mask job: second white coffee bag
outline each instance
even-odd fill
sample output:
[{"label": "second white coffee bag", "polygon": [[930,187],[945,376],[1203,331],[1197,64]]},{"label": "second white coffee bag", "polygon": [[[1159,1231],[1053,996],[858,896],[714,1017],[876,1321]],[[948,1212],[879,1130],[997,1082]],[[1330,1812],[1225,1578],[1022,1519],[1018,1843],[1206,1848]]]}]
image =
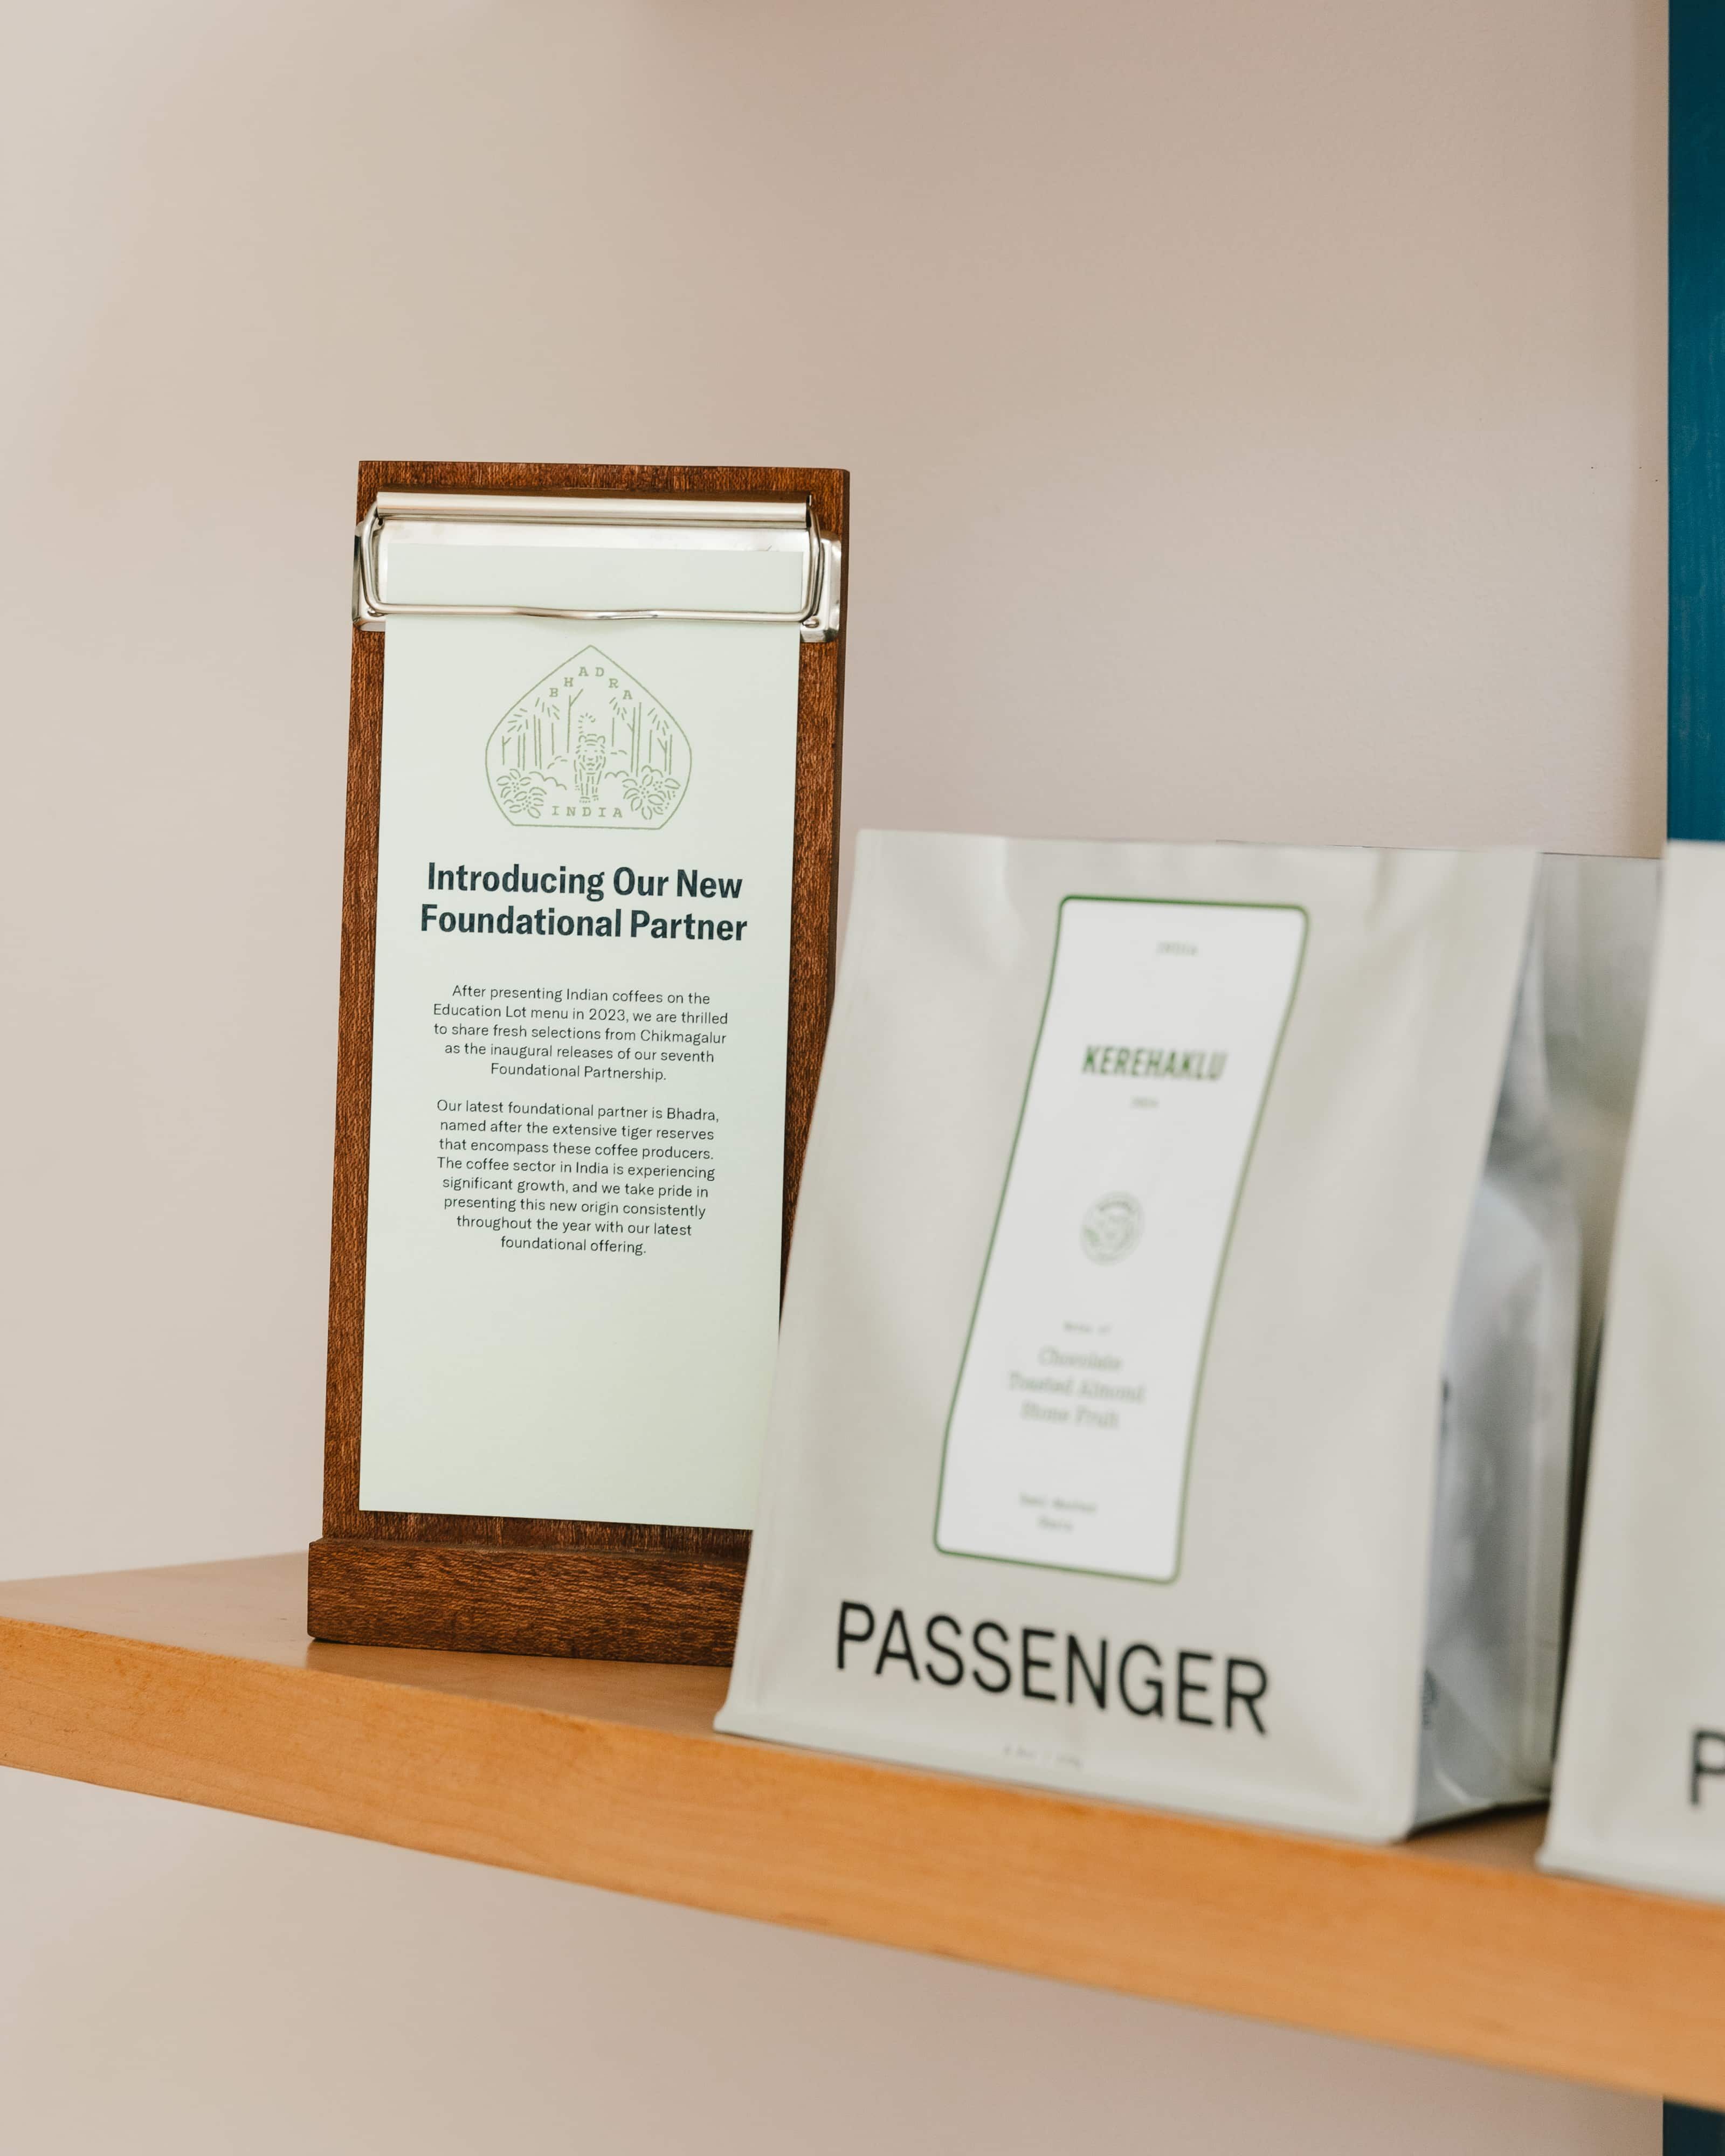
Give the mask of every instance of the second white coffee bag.
[{"label": "second white coffee bag", "polygon": [[1607,1302],[1593,1457],[1556,1783],[1543,1865],[1617,1881],[1725,1901],[1725,1584],[1715,1532],[1725,1514],[1725,845],[1673,844],[1666,861],[1645,1049],[1625,1172]]}]

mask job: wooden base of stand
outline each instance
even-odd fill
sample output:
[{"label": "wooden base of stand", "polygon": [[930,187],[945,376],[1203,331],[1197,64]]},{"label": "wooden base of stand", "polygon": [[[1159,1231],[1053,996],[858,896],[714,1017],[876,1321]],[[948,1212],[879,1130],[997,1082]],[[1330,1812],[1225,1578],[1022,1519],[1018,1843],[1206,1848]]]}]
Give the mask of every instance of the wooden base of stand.
[{"label": "wooden base of stand", "polygon": [[346,1644],[728,1666],[735,1642],[750,1537],[739,1532],[712,1541],[734,1542],[736,1548],[700,1551],[599,1546],[547,1548],[324,1537],[310,1546],[308,1631],[316,1639]]}]

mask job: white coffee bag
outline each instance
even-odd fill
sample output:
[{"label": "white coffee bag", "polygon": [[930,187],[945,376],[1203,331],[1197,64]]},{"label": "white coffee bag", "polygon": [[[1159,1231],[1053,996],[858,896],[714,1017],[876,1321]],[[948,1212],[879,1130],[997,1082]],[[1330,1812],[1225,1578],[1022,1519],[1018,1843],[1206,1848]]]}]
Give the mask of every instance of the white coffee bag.
[{"label": "white coffee bag", "polygon": [[1550,1825],[1542,1861],[1549,1867],[1664,1890],[1725,1899],[1725,1594],[1714,1530],[1725,1512],[1725,847],[1676,844],[1666,865],[1646,1040],[1625,1168],[1609,1289],[1575,1616]]},{"label": "white coffee bag", "polygon": [[1561,1621],[1579,1265],[1576,1221],[1549,1086],[1539,865],[1534,855],[1118,845],[872,834],[861,841],[850,934],[799,1204],[764,1477],[725,1730],[1368,1838],[1544,1788]]}]

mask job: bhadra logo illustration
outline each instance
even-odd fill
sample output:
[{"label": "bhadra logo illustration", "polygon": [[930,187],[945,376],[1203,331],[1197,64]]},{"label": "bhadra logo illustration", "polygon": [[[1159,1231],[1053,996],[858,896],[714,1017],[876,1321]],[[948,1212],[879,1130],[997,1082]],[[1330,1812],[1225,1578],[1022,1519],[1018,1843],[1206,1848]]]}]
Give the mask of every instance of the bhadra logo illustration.
[{"label": "bhadra logo illustration", "polygon": [[1088,1209],[1081,1224],[1080,1238],[1086,1256],[1100,1264],[1116,1263],[1132,1252],[1142,1235],[1144,1212],[1137,1198],[1129,1194],[1115,1192],[1099,1199]]},{"label": "bhadra logo illustration", "polygon": [[596,647],[588,646],[546,675],[503,716],[486,743],[486,771],[493,798],[509,824],[544,829],[576,824],[617,829],[657,829],[668,822],[685,795],[691,764],[691,745],[679,724],[646,689]]}]

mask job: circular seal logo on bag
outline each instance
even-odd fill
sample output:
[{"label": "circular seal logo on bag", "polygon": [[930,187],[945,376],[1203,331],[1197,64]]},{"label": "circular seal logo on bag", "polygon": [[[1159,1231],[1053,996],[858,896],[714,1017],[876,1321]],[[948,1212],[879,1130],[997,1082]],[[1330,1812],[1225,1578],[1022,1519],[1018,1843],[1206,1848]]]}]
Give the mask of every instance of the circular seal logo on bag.
[{"label": "circular seal logo on bag", "polygon": [[494,728],[485,747],[486,773],[494,800],[509,823],[520,828],[655,829],[668,823],[686,792],[691,762],[691,746],[681,727],[647,689],[595,647],[589,645],[555,669],[512,706]]},{"label": "circular seal logo on bag", "polygon": [[1080,1240],[1086,1255],[1098,1264],[1113,1263],[1125,1258],[1141,1240],[1144,1222],[1143,1210],[1138,1200],[1129,1194],[1113,1193],[1099,1199],[1088,1208],[1080,1227]]}]

